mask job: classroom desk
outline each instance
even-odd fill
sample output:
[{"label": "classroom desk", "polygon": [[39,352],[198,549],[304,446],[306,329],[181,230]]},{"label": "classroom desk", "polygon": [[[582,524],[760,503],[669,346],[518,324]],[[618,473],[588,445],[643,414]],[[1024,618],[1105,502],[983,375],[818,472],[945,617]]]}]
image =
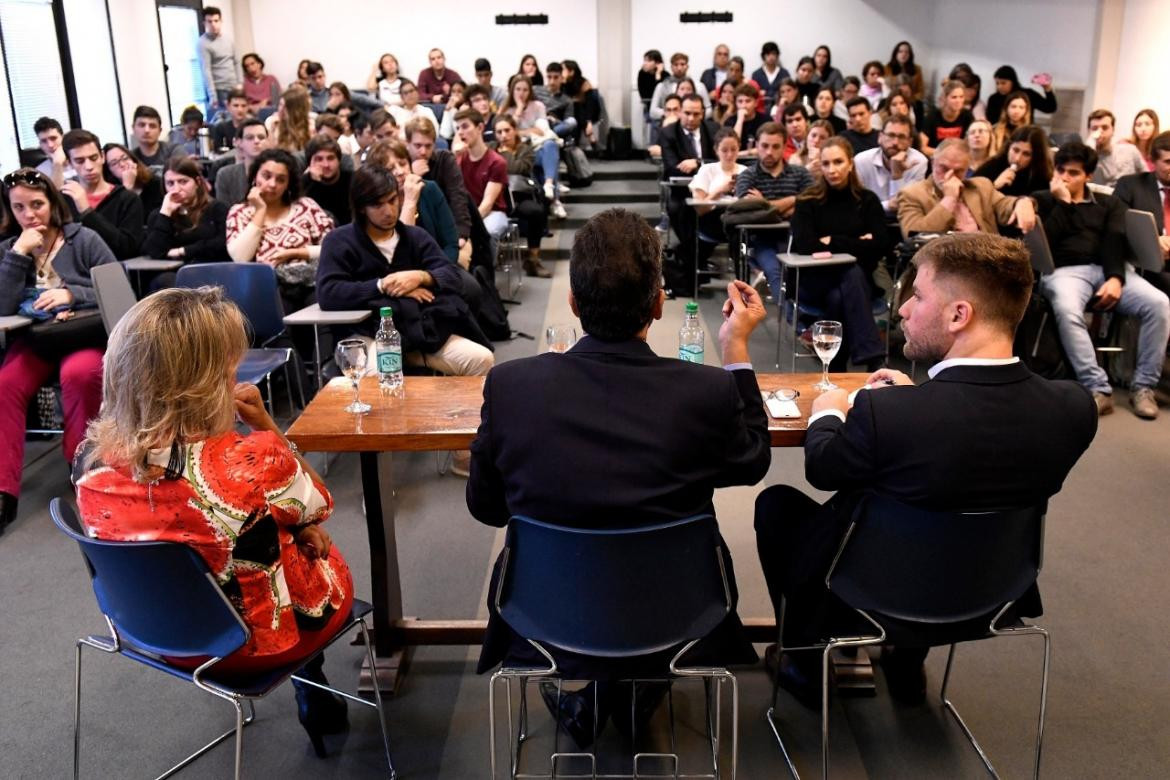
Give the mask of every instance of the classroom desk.
[{"label": "classroom desk", "polygon": [[[397,687],[413,645],[464,645],[481,643],[486,623],[482,620],[428,620],[403,617],[395,526],[393,452],[467,450],[479,426],[484,377],[406,377],[404,398],[382,396],[375,376],[366,376],[360,384],[362,399],[374,407],[367,415],[352,415],[343,410],[353,397],[349,381],[341,377],[328,383],[287,431],[287,437],[303,452],[358,452],[371,558],[371,581],[377,668],[372,674],[364,667],[360,687],[367,690],[375,676],[382,691],[392,693]],[[810,387],[821,378],[819,373],[803,374],[759,374],[758,379],[762,392],[790,386],[799,390],[800,419],[768,419],[772,447],[802,447],[811,403],[818,393]],[[773,617],[744,619],[753,641],[772,641],[776,635]],[[831,374],[833,382],[852,392],[864,383],[866,374]]]}]

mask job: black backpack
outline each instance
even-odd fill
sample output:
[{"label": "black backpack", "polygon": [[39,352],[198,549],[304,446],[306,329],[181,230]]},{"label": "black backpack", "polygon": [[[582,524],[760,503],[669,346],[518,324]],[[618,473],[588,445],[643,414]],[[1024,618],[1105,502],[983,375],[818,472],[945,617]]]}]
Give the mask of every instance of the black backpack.
[{"label": "black backpack", "polygon": [[1024,315],[1017,329],[1013,351],[1032,372],[1047,379],[1068,379],[1073,377],[1060,338],[1054,314],[1050,304],[1041,294],[1034,293],[1031,297]]},{"label": "black backpack", "polygon": [[482,265],[477,265],[472,268],[472,273],[481,288],[481,296],[479,308],[476,314],[476,320],[487,337],[493,341],[500,341],[509,340],[512,336],[507,311],[502,302],[495,284],[494,271],[489,267]]}]

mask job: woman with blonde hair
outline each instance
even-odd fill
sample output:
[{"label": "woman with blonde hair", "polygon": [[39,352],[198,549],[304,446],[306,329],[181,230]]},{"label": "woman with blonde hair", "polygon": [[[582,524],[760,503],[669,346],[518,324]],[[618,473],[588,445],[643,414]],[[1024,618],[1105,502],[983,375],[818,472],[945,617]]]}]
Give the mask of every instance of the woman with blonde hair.
[{"label": "woman with blonde hair", "polygon": [[266,125],[270,138],[275,139],[275,147],[294,152],[302,152],[312,135],[313,118],[308,90],[298,84],[294,84],[282,93],[277,112],[268,117]]},{"label": "woman with blonde hair", "polygon": [[[110,335],[106,357],[101,415],[89,425],[78,470],[77,499],[82,521],[90,537],[109,540],[177,542],[191,547],[201,556],[250,631],[247,643],[215,665],[216,675],[252,675],[302,661],[318,652],[350,618],[354,588],[346,562],[321,526],[334,509],[332,497],[308,462],[289,444],[267,412],[255,385],[235,383],[236,370],[249,344],[243,315],[219,288],[167,289],[139,301],[119,322]],[[344,699],[294,679],[299,717],[320,757],[324,755],[322,736],[348,727]],[[311,681],[326,683],[320,654],[297,673]],[[185,657],[171,662],[195,668],[210,659]],[[246,434],[235,431],[236,416],[252,429]]]}]

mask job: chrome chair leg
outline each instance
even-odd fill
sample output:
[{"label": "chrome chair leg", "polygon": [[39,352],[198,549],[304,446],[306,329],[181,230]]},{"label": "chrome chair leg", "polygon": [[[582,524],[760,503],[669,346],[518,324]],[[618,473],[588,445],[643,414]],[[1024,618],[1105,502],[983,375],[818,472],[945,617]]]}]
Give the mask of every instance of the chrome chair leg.
[{"label": "chrome chair leg", "polygon": [[243,708],[241,707],[239,699],[233,699],[233,703],[235,707],[236,713],[235,745],[234,776],[235,780],[240,780],[240,776],[242,759],[243,737]]},{"label": "chrome chair leg", "polygon": [[83,643],[79,641],[76,645],[75,652],[75,684],[74,731],[73,774],[74,780],[78,780],[79,774],[80,732],[81,700],[81,668]]},{"label": "chrome chair leg", "polygon": [[[389,772],[389,780],[394,780],[397,776],[392,762],[390,738],[380,690],[378,686],[374,684],[375,707],[382,735],[385,755]],[[360,633],[366,650],[367,658],[371,670],[375,668],[375,658],[373,648],[364,617],[357,620]]]}]

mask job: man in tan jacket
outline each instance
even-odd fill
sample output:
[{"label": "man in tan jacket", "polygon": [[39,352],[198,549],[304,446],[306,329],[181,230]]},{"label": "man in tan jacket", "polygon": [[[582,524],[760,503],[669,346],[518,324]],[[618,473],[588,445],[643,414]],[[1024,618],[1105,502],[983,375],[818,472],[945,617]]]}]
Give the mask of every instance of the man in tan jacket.
[{"label": "man in tan jacket", "polygon": [[958,139],[947,139],[935,151],[931,178],[907,186],[898,194],[897,213],[903,236],[915,232],[982,232],[998,234],[1000,226],[1014,225],[1024,232],[1031,231],[1036,219],[1032,198],[1006,196],[994,189],[990,180],[980,177],[964,179],[971,155],[966,142]]}]

